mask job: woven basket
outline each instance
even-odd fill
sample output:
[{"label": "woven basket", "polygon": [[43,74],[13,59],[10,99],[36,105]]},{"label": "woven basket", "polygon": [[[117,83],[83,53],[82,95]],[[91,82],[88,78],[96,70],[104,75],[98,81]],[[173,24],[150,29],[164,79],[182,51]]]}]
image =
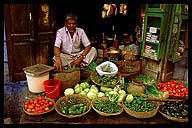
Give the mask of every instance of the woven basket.
[{"label": "woven basket", "polygon": [[[55,105],[55,110],[62,116],[69,118],[75,118],[83,116],[89,112],[91,108],[91,100],[86,96],[79,94],[71,94],[73,95],[68,95],[60,98],[58,99]],[[66,115],[62,113],[61,112],[61,106],[60,105],[61,101],[67,102],[66,101],[66,99],[71,98],[73,97],[81,99],[86,99],[86,106],[88,110],[84,113],[77,115]],[[81,102],[75,103],[77,104],[84,103],[82,100]],[[71,105],[65,107],[67,107],[67,108],[71,107]]]},{"label": "woven basket", "polygon": [[53,79],[57,79],[61,81],[60,90],[61,94],[63,94],[64,90],[67,88],[73,88],[80,80],[80,69],[78,68],[73,68],[75,69],[67,70],[63,71],[59,73],[53,73]]},{"label": "woven basket", "polygon": [[176,122],[188,122],[188,119],[181,119],[169,116],[160,111],[158,112],[168,119]]},{"label": "woven basket", "polygon": [[156,109],[152,111],[146,112],[137,112],[133,111],[125,106],[124,104],[125,96],[123,102],[122,100],[123,107],[126,113],[136,118],[145,119],[150,118],[156,115],[157,112],[159,108],[159,103],[154,101],[151,102],[156,106]]},{"label": "woven basket", "polygon": [[50,112],[54,109],[55,101],[49,98],[46,97],[43,99],[51,101],[54,103],[50,108],[49,106],[50,110],[42,113],[30,113],[26,111],[24,107],[23,106],[23,111],[28,115],[33,116],[37,116],[45,114]]},{"label": "woven basket", "polygon": [[94,110],[100,115],[105,116],[110,116],[119,115],[123,112],[123,108],[122,104],[121,104],[118,102],[116,103],[120,106],[122,107],[120,108],[122,108],[120,112],[114,113],[112,113],[108,114],[110,113],[105,113],[100,111],[96,109],[93,105],[97,99],[98,100],[109,100],[109,98],[107,97],[98,97],[94,99],[93,99],[91,103],[92,105],[91,105]]},{"label": "woven basket", "polygon": [[94,73],[90,75],[90,78],[93,83],[100,86],[108,87],[112,87],[112,88],[116,86],[120,81],[121,79],[121,75],[119,71],[117,74],[117,81],[116,79],[117,82],[115,84],[111,85],[102,85],[96,82],[95,79],[94,79],[97,74],[96,70]]}]

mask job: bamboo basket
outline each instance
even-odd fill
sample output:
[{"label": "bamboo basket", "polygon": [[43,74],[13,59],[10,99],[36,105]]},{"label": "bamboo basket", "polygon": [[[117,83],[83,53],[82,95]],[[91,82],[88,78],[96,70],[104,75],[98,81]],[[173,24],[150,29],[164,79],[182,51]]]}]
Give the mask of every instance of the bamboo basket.
[{"label": "bamboo basket", "polygon": [[186,119],[181,119],[169,116],[160,111],[159,112],[159,113],[168,119],[176,122],[188,122],[188,118]]},{"label": "bamboo basket", "polygon": [[23,111],[28,115],[33,116],[37,116],[45,114],[50,112],[54,109],[55,103],[55,101],[49,98],[46,97],[43,99],[51,101],[54,103],[50,108],[50,110],[42,113],[30,113],[25,110],[24,105],[23,107]]},{"label": "bamboo basket", "polygon": [[91,105],[94,110],[100,115],[105,116],[112,116],[119,115],[123,112],[123,108],[122,103],[121,105],[118,101],[117,103],[121,108],[122,109],[118,112],[116,113],[112,113],[108,114],[110,113],[105,113],[100,111],[96,109],[93,105],[94,104],[96,100],[109,100],[109,98],[107,97],[98,97],[94,99],[93,98]]},{"label": "bamboo basket", "polygon": [[124,104],[125,96],[122,102],[123,106],[123,107],[126,113],[136,118],[143,119],[151,118],[156,115],[157,112],[159,108],[159,103],[155,101],[152,101],[152,102],[156,107],[156,109],[152,111],[146,112],[139,112],[133,111],[125,106]]},{"label": "bamboo basket", "polygon": [[[64,96],[58,99],[55,105],[55,109],[59,115],[60,114],[62,116],[69,118],[75,118],[83,116],[89,112],[91,108],[91,100],[86,96],[79,94],[74,94],[70,95]],[[62,113],[61,112],[61,106],[60,105],[61,101],[67,102],[66,101],[66,99],[71,98],[73,97],[81,99],[86,99],[86,105],[88,110],[84,113],[77,115],[66,115]],[[83,101],[79,102],[76,102],[77,104],[84,103]],[[68,108],[72,106],[70,105],[69,105],[65,107],[67,107]]]},{"label": "bamboo basket", "polygon": [[96,82],[95,79],[94,79],[97,74],[96,70],[94,73],[90,75],[90,78],[93,83],[100,86],[109,87],[113,88],[119,83],[121,79],[121,75],[119,71],[117,74],[117,81],[116,79],[117,82],[115,84],[111,85],[102,85]]}]

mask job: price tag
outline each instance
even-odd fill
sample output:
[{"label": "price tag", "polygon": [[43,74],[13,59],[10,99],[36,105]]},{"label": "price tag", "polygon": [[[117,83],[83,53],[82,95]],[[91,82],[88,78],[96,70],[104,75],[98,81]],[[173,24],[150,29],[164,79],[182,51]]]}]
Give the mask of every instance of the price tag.
[{"label": "price tag", "polygon": [[155,27],[150,27],[149,32],[152,33],[157,33],[157,28]]}]

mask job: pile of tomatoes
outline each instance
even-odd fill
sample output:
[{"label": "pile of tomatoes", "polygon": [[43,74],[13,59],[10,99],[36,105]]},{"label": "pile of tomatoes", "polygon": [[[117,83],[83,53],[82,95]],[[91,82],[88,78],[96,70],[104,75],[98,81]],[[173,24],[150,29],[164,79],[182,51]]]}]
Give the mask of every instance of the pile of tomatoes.
[{"label": "pile of tomatoes", "polygon": [[54,106],[54,102],[44,98],[45,97],[40,96],[36,98],[33,98],[25,102],[24,108],[27,112],[32,113],[41,113],[49,111],[52,106],[53,104]]},{"label": "pile of tomatoes", "polygon": [[158,83],[158,88],[160,92],[164,92],[166,91],[168,92],[170,96],[188,96],[188,88],[183,85],[183,83],[178,83],[177,81],[173,80],[168,82],[162,83]]}]

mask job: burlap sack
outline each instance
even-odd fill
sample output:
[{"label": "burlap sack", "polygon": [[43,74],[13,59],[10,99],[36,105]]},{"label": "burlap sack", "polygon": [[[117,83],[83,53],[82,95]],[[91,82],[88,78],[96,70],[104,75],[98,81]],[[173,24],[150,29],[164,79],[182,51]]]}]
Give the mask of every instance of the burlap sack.
[{"label": "burlap sack", "polygon": [[61,81],[60,90],[61,94],[63,94],[65,89],[68,88],[73,88],[80,80],[80,69],[78,68],[74,68],[76,69],[67,70],[62,72],[56,73],[53,74],[53,78],[56,79],[60,80]]}]

